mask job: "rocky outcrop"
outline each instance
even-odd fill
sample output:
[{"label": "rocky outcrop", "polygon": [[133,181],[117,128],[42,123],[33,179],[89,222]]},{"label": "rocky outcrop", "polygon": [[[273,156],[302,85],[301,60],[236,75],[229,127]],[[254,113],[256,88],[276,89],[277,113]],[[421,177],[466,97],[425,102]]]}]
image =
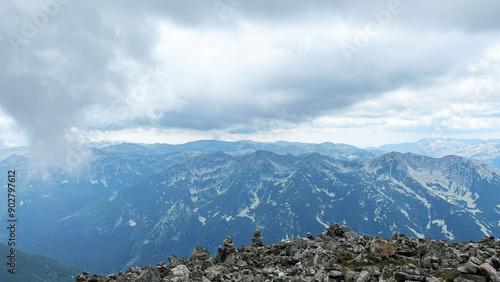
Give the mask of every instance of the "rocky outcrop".
[{"label": "rocky outcrop", "polygon": [[279,242],[269,245],[264,244],[261,233],[257,230],[253,236],[251,246],[234,247],[232,239],[228,236],[223,242],[216,255],[211,256],[207,249],[195,247],[190,259],[171,256],[168,264],[161,262],[155,266],[151,265],[143,268],[130,268],[127,272],[102,276],[96,275],[90,276],[87,271],[77,276],[75,281],[93,281],[97,282],[122,281],[162,282],[167,281],[335,281],[355,282],[398,281],[442,282],[447,281],[467,282],[471,281],[484,282],[499,282],[500,252],[500,242],[489,236],[478,242],[459,242],[437,241],[430,239],[409,238],[402,234],[395,233],[390,240],[366,235],[359,235],[340,224],[333,224],[315,238],[309,232],[306,237]]}]

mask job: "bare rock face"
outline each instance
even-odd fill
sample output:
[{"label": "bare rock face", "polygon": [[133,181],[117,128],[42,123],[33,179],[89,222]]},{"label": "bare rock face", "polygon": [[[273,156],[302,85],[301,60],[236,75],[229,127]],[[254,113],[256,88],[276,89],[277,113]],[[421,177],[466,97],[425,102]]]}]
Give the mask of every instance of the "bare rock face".
[{"label": "bare rock face", "polygon": [[410,238],[396,232],[390,240],[366,235],[361,236],[340,224],[327,226],[326,231],[314,237],[309,232],[306,237],[277,242],[270,245],[263,244],[261,232],[257,229],[251,238],[251,246],[234,247],[231,236],[224,239],[216,255],[211,256],[209,250],[195,246],[190,259],[173,256],[169,257],[169,265],[162,262],[155,266],[150,265],[144,268],[132,267],[126,272],[104,276],[94,275],[90,277],[88,272],[78,275],[74,280],[84,282],[137,281],[145,282],[188,281],[330,281],[357,282],[381,282],[385,281],[398,282],[408,281],[435,282],[453,281],[458,282],[500,282],[498,275],[500,264],[497,253],[500,253],[500,241],[490,237],[478,242],[457,243],[427,239]]}]

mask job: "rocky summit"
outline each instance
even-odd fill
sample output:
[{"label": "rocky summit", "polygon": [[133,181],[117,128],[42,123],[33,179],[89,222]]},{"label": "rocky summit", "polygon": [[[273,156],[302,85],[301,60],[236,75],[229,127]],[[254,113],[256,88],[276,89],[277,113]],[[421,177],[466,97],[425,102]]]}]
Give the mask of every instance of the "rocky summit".
[{"label": "rocky summit", "polygon": [[256,231],[253,237],[251,246],[234,247],[231,237],[227,237],[218,249],[218,253],[212,256],[209,251],[200,247],[195,247],[190,258],[168,257],[169,263],[160,262],[156,266],[150,265],[143,268],[133,267],[127,271],[105,276],[95,275],[89,276],[88,272],[78,275],[76,281],[102,282],[113,281],[140,281],[144,282],[163,281],[335,281],[358,282],[391,281],[398,282],[405,281],[436,282],[445,281],[470,282],[500,282],[500,241],[492,237],[486,237],[480,242],[459,242],[437,241],[432,239],[410,238],[395,232],[390,240],[368,235],[359,235],[342,224],[333,224],[316,237],[309,233],[306,237],[283,241],[268,245],[261,242],[263,238],[260,231]]}]

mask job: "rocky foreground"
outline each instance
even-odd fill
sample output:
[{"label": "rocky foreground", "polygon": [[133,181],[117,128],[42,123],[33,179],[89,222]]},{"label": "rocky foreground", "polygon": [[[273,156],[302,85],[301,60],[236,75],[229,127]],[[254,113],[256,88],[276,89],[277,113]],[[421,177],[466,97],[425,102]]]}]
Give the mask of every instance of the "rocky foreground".
[{"label": "rocky foreground", "polygon": [[218,250],[218,254],[211,256],[208,250],[196,246],[190,258],[168,257],[169,264],[161,262],[157,266],[150,265],[143,268],[133,267],[126,272],[104,276],[97,275],[89,276],[88,271],[77,276],[75,281],[93,281],[97,282],[118,281],[140,281],[144,282],[169,281],[344,281],[348,282],[403,281],[437,282],[442,281],[473,282],[500,282],[500,241],[488,236],[478,242],[456,243],[426,239],[409,238],[396,232],[390,240],[366,235],[361,236],[339,224],[329,225],[325,232],[314,238],[309,232],[306,238],[293,239],[268,245],[262,244],[262,237],[259,231],[255,232],[251,246],[234,247],[231,237],[226,238]]}]

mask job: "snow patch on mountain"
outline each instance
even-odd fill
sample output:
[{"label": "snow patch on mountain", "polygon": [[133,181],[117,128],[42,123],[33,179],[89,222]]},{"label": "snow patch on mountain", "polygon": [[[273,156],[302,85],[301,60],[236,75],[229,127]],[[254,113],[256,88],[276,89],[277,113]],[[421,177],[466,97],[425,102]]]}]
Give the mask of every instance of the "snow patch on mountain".
[{"label": "snow patch on mountain", "polygon": [[469,188],[465,186],[459,185],[455,182],[451,181],[440,172],[431,171],[423,170],[415,170],[408,166],[408,173],[418,182],[424,187],[428,189],[432,193],[445,199],[449,202],[453,203],[453,201],[464,201],[469,209],[475,209],[476,207],[475,201],[480,197],[476,192],[473,196],[471,191],[468,190]]},{"label": "snow patch on mountain", "polygon": [[108,198],[109,202],[113,202],[114,199],[115,201],[116,196],[117,198],[118,192],[117,191],[113,191],[113,195],[111,195],[109,199]]},{"label": "snow patch on mountain", "polygon": [[410,220],[410,218],[408,214],[405,210],[401,209],[400,208],[400,212],[409,220]]},{"label": "snow patch on mountain", "polygon": [[205,217],[199,216],[199,218],[198,218],[200,222],[201,222],[204,227],[206,220],[206,218]]},{"label": "snow patch on mountain", "polygon": [[242,209],[237,215],[237,217],[246,217],[252,220],[252,222],[255,222],[255,220],[254,216],[251,216],[248,214],[250,211],[249,207],[246,207]]},{"label": "snow patch on mountain", "polygon": [[106,187],[108,187],[108,184],[106,179],[104,178],[100,179],[100,182]]},{"label": "snow patch on mountain", "polygon": [[179,201],[179,200],[175,202],[167,211],[167,213],[168,213],[172,212],[175,208],[177,204]]},{"label": "snow patch on mountain", "polygon": [[478,226],[479,226],[481,231],[482,231],[485,236],[490,236],[491,232],[491,231],[486,228],[480,221],[476,219],[475,221]]},{"label": "snow patch on mountain", "polygon": [[320,219],[320,215],[318,214],[317,213],[315,219],[322,225],[323,225],[326,229],[329,225],[325,223]]},{"label": "snow patch on mountain", "polygon": [[250,199],[251,203],[250,207],[249,208],[250,210],[254,209],[260,204],[260,200],[258,196],[256,191],[252,191],[251,193],[254,197]]},{"label": "snow patch on mountain", "polygon": [[418,233],[418,232],[407,225],[406,226],[407,228],[414,233],[414,235],[418,238],[423,238],[425,237],[424,234]]},{"label": "snow patch on mountain", "polygon": [[447,226],[444,220],[434,220],[433,219],[432,224],[436,224],[442,228],[442,234],[444,234],[448,239],[452,241],[455,237],[451,232],[447,230]]},{"label": "snow patch on mountain", "polygon": [[57,221],[59,222],[63,221],[72,217],[74,215],[69,215],[71,216],[67,216],[60,219]]}]

